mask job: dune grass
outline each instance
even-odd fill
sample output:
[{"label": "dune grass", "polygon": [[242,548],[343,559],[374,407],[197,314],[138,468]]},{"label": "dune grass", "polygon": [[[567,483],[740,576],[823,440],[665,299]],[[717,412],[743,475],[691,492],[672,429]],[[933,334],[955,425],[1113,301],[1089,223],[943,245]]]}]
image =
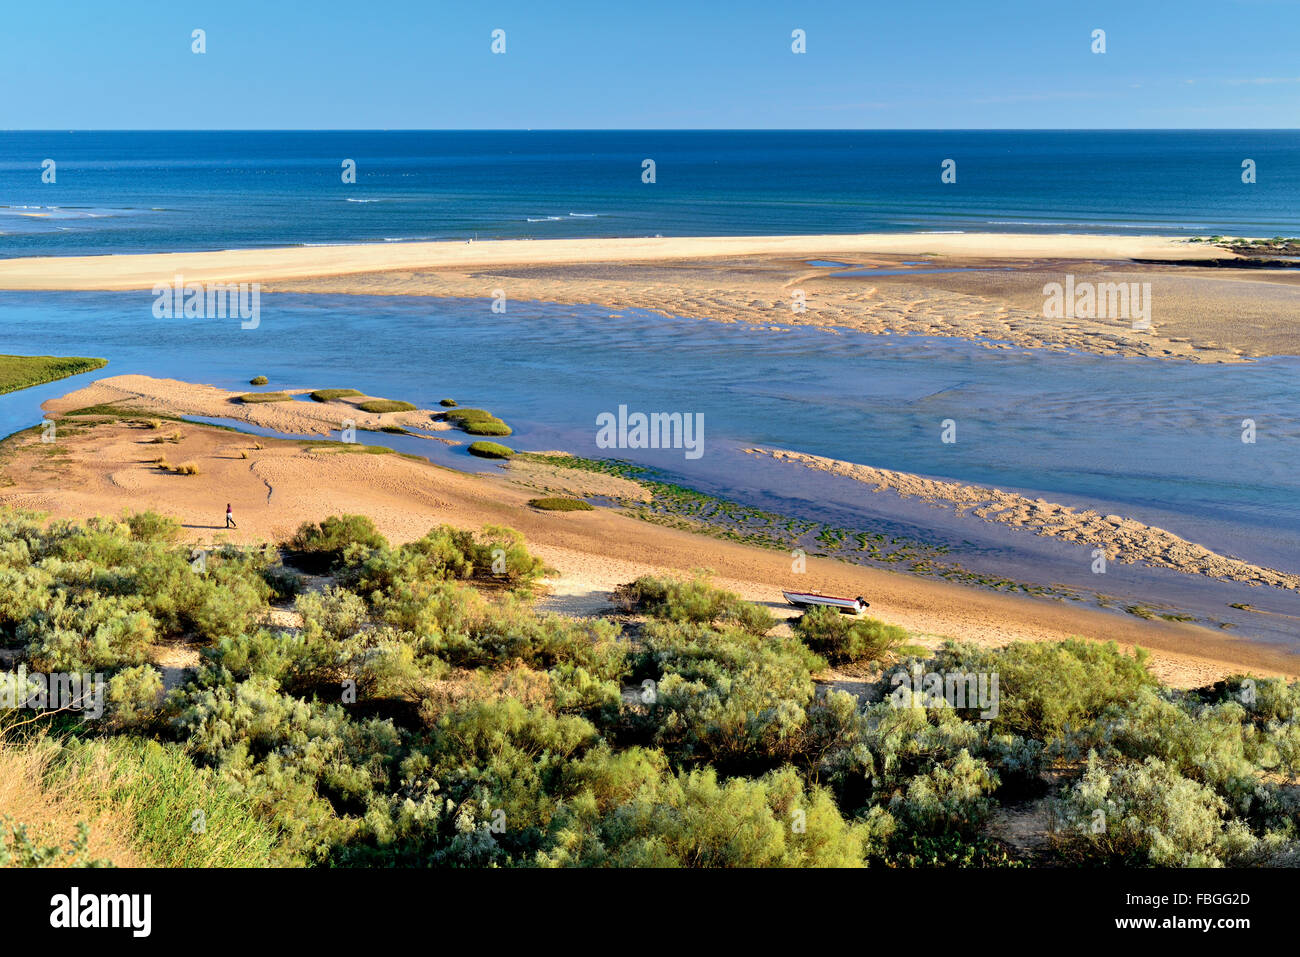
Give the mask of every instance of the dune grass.
[{"label": "dune grass", "polygon": [[547,511],[586,511],[594,508],[591,504],[579,499],[564,497],[543,497],[529,500],[528,505],[534,508]]},{"label": "dune grass", "polygon": [[326,402],[335,400],[340,398],[360,396],[364,394],[356,389],[340,388],[334,389],[322,389],[313,391],[309,394],[311,399],[318,402]]},{"label": "dune grass", "polygon": [[251,404],[271,402],[292,401],[292,396],[282,391],[278,392],[250,393],[244,394],[238,397],[238,401],[247,404]]},{"label": "dune grass", "polygon": [[0,767],[9,786],[0,788],[0,813],[26,825],[32,838],[43,844],[66,843],[72,839],[77,820],[91,824],[86,857],[120,866],[192,867],[200,866],[271,867],[277,836],[275,827],[257,818],[249,801],[228,781],[208,769],[197,768],[179,746],[120,736],[93,740],[65,739],[43,730],[29,735],[0,734]]},{"label": "dune grass", "polygon": [[363,411],[374,413],[384,413],[412,411],[417,408],[414,404],[400,400],[382,399],[373,399],[358,403],[357,407]]},{"label": "dune grass", "polygon": [[498,443],[487,441],[475,441],[468,446],[469,453],[480,457],[498,459],[509,459],[515,454],[513,449]]},{"label": "dune grass", "polygon": [[104,367],[107,363],[107,359],[83,357],[26,356],[0,354],[0,394],[7,393],[39,385]]}]

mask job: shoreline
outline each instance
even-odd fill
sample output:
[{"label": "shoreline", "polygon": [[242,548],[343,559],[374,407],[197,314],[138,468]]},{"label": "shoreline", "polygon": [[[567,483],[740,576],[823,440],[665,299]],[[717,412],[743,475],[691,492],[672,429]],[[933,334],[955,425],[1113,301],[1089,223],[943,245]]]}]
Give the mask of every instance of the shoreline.
[{"label": "shoreline", "polygon": [[[1204,267],[1205,246],[1185,239],[1067,234],[900,234],[593,240],[519,240],[296,247],[215,252],[0,259],[0,292],[143,292],[139,308],[152,310],[157,289],[171,289],[179,275],[187,285],[256,283],[261,292],[366,296],[424,296],[490,304],[539,302],[607,308],[611,319],[632,308],[659,315],[751,325],[770,332],[801,324],[873,335],[898,334],[961,338],[989,349],[1051,350],[1208,363],[1235,363],[1272,355],[1300,355],[1300,270],[1246,268],[1252,260],[1224,250],[1224,260],[1242,262],[1242,268]],[[1146,287],[1150,328],[1136,329],[1131,318],[1049,316],[1044,293],[1051,285],[1070,282]],[[274,317],[274,297],[261,302],[262,315]],[[851,268],[818,267],[819,262],[840,262]]]},{"label": "shoreline", "polygon": [[197,252],[123,254],[74,257],[25,257],[0,260],[0,291],[108,291],[152,288],[158,282],[171,282],[178,272],[192,282],[270,282],[411,269],[470,268],[518,265],[578,265],[594,263],[630,263],[751,256],[812,257],[828,249],[844,253],[987,257],[1097,259],[1161,258],[1192,261],[1204,258],[1204,250],[1180,237],[1071,234],[961,233],[869,233],[778,236],[699,237],[454,241],[278,247]]},{"label": "shoreline", "polygon": [[[507,469],[496,475],[466,474],[401,455],[358,454],[362,448],[325,447],[299,441],[264,439],[184,421],[172,422],[181,437],[163,450],[198,465],[198,476],[167,474],[150,463],[159,446],[148,441],[157,434],[122,417],[101,421],[64,417],[107,391],[94,385],[45,403],[61,423],[58,456],[52,460],[36,436],[19,434],[6,440],[0,503],[74,519],[150,508],[181,519],[189,537],[202,544],[228,535],[218,523],[220,506],[231,500],[240,526],[228,539],[243,544],[287,539],[299,522],[352,511],[370,515],[395,542],[415,539],[442,522],[465,527],[504,523],[522,531],[538,553],[562,573],[553,586],[554,608],[572,614],[594,614],[608,604],[611,587],[644,573],[686,574],[702,565],[712,568],[719,583],[781,611],[780,588],[805,583],[830,593],[868,594],[879,618],[904,627],[923,643],[948,638],[986,644],[1063,639],[1076,636],[1151,649],[1154,672],[1183,687],[1199,686],[1243,670],[1288,676],[1298,671],[1296,654],[1180,622],[1129,620],[1108,612],[1038,598],[1002,593],[812,556],[799,583],[791,579],[790,559],[785,553],[646,522],[614,509],[562,514],[540,512],[527,506],[540,477]],[[576,477],[598,495],[612,479],[583,473]],[[162,410],[156,397],[140,414]]]}]

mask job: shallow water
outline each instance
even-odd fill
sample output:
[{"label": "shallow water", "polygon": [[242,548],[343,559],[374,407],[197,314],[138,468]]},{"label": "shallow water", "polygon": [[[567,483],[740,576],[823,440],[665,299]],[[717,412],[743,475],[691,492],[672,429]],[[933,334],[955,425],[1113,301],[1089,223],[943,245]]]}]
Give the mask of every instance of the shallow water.
[{"label": "shallow water", "polygon": [[[0,398],[0,426],[7,432],[40,421],[39,402],[103,376],[137,372],[245,390],[252,375],[267,375],[275,387],[349,387],[434,408],[442,397],[492,410],[513,425],[517,448],[559,448],[590,457],[619,457],[664,468],[684,484],[759,506],[797,509],[808,517],[848,524],[883,520],[885,510],[940,541],[967,542],[991,565],[1034,581],[1075,581],[1094,588],[1083,549],[952,517],[950,513],[869,493],[863,486],[741,454],[746,445],[781,447],[888,468],[1026,492],[1054,501],[1124,514],[1252,562],[1300,572],[1300,421],[1296,417],[1300,361],[1288,357],[1224,366],[988,348],[962,340],[716,323],[589,307],[511,303],[505,316],[491,313],[489,300],[265,294],[259,328],[241,331],[237,320],[156,320],[150,293],[0,293],[0,325],[7,352],[107,356],[111,365],[98,372]],[[601,449],[596,445],[596,417],[624,405],[631,411],[704,414],[704,455],[692,460],[681,450]],[[1201,579],[1117,566],[1106,584],[1194,602],[1199,588],[1221,608],[1221,596]],[[442,464],[480,469],[483,463],[426,439],[406,438]],[[1256,443],[1241,442],[1246,417],[1256,423]],[[956,423],[956,443],[941,442],[944,420]],[[367,435],[365,441],[386,445],[393,436]]]}]

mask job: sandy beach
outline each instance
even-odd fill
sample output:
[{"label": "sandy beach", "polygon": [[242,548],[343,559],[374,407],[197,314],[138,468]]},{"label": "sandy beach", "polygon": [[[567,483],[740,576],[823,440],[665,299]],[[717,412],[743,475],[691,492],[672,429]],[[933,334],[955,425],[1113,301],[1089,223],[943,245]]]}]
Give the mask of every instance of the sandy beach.
[{"label": "sandy beach", "polygon": [[[1072,349],[1106,355],[1222,363],[1275,354],[1300,354],[1300,271],[1195,266],[1210,256],[1227,261],[1238,257],[1225,250],[1165,237],[922,233],[811,236],[404,243],[163,254],[0,260],[0,290],[148,290],[181,276],[189,283],[257,282],[268,292],[438,296],[489,301],[498,291],[509,300],[601,305],[616,310],[642,309],[667,315],[772,326],[809,325],[840,327],[871,334],[891,333],[959,337],[997,348]],[[1043,288],[1069,276],[1082,282],[1150,284],[1151,329],[1135,331],[1131,320],[1115,318],[1047,318]],[[810,261],[839,262],[872,272],[848,277],[845,269],[809,267]]]},{"label": "sandy beach", "polygon": [[40,257],[0,260],[0,289],[59,290],[120,290],[149,288],[158,282],[170,282],[178,272],[193,282],[278,282],[296,279],[398,270],[479,268],[488,266],[655,262],[746,256],[807,257],[828,250],[861,255],[878,254],[1002,257],[1021,259],[1047,257],[1125,259],[1138,258],[1199,259],[1205,252],[1176,239],[1157,236],[1134,237],[1033,234],[878,234],[802,236],[610,238],[465,242],[416,242],[387,244],[308,246],[204,252],[76,257]]},{"label": "sandy beach", "polygon": [[[874,616],[903,626],[924,644],[950,638],[991,644],[1084,637],[1152,649],[1155,673],[1177,686],[1197,686],[1232,673],[1292,674],[1296,660],[1285,652],[1184,623],[1139,620],[1055,601],[1002,594],[810,557],[805,575],[793,576],[788,555],[647,523],[607,508],[587,513],[545,513],[527,506],[540,489],[567,489],[592,495],[617,491],[603,486],[623,480],[586,473],[567,478],[553,469],[521,467],[486,476],[459,473],[399,454],[366,454],[360,447],[306,446],[299,442],[269,440],[187,423],[166,423],[179,437],[163,447],[149,442],[158,432],[132,420],[75,418],[62,415],[109,399],[148,412],[188,413],[189,400],[202,401],[209,387],[157,380],[152,385],[130,378],[129,387],[109,380],[46,403],[45,409],[59,422],[60,440],[51,447],[29,432],[7,440],[0,464],[0,504],[71,518],[153,509],[179,518],[189,543],[280,541],[301,523],[340,513],[368,514],[392,541],[411,541],[441,522],[466,527],[498,522],[517,528],[557,572],[544,606],[569,614],[595,614],[607,609],[612,587],[646,572],[683,574],[696,567],[710,567],[722,585],[789,614],[778,593],[782,587],[810,587],[833,593],[868,595]],[[195,462],[198,475],[169,474],[152,464],[161,449],[171,460]],[[279,414],[317,416],[316,403],[277,403]],[[227,531],[223,520],[225,503],[231,502],[239,528]]]}]

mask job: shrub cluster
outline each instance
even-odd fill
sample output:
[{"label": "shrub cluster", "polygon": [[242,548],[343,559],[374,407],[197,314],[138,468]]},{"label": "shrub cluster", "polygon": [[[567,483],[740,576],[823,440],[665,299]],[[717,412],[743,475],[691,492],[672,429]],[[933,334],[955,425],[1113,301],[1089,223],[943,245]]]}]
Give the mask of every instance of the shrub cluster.
[{"label": "shrub cluster", "polygon": [[[546,568],[512,529],[436,527],[419,540],[393,547],[364,516],[335,516],[303,525],[286,546],[291,558],[332,574],[309,587],[269,549],[213,548],[198,563],[170,520],[152,513],[75,523],[0,512],[0,639],[29,670],[105,672],[109,677],[107,721],[79,727],[56,771],[71,781],[108,766],[112,785],[101,799],[130,809],[145,859],[164,864],[499,866],[1001,866],[1020,863],[1030,852],[1004,843],[996,822],[1008,804],[1033,801],[1045,807],[1054,859],[1080,865],[1208,866],[1300,863],[1296,785],[1300,770],[1300,684],[1242,677],[1190,694],[1165,689],[1148,674],[1143,656],[1083,641],[989,649],[955,644],[886,669],[861,698],[817,686],[827,658],[881,655],[902,638],[872,623],[809,614],[792,629],[706,579],[641,578],[617,590],[623,621],[541,615],[532,605],[532,587]],[[1000,699],[991,713],[929,700],[898,686],[897,673],[997,674]],[[0,859],[81,862],[85,844],[48,848],[26,839],[20,822],[4,823]],[[166,696],[153,661],[159,645],[179,638],[199,647],[202,661]],[[206,809],[209,837],[194,841],[184,824],[195,805]],[[293,601],[292,614],[268,615],[271,600]]]}]

